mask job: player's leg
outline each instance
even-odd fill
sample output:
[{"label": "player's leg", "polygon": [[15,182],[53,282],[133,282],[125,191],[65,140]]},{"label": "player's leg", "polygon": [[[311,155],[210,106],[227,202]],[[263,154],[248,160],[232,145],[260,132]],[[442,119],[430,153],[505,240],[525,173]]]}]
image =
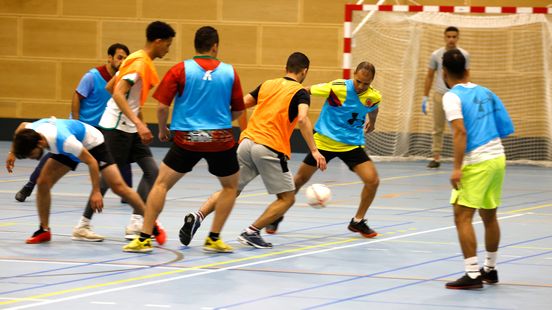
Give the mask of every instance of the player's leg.
[{"label": "player's leg", "polygon": [[445,122],[445,114],[442,105],[442,94],[435,92],[433,98],[433,123],[432,142],[432,146],[433,160],[428,164],[427,168],[440,168],[440,155],[442,151],[443,141],[443,137]]},{"label": "player's leg", "polygon": [[454,215],[455,223],[460,244],[464,258],[464,263],[465,275],[455,281],[446,284],[446,288],[457,289],[466,289],[481,288],[483,283],[478,263],[476,236],[472,223],[473,216],[476,210],[483,206],[485,201],[485,194],[493,175],[489,171],[486,162],[480,163],[465,165],[462,169],[461,187],[457,190],[452,190],[450,202],[454,207]]},{"label": "player's leg", "polygon": [[56,155],[47,160],[37,181],[37,209],[40,221],[39,230],[34,233],[31,237],[26,240],[26,243],[39,243],[49,241],[51,238],[51,234],[49,224],[49,219],[51,204],[51,188],[68,172],[76,167],[77,163],[71,160],[66,156],[60,155]]},{"label": "player's leg", "polygon": [[238,191],[239,173],[239,166],[236,151],[236,146],[228,150],[222,152],[208,153],[203,153],[208,163],[210,173],[217,176],[222,187],[219,193],[215,208],[215,213],[210,232],[205,241],[203,249],[210,252],[218,252],[227,253],[233,251],[232,247],[225,244],[220,238],[220,234],[224,225],[234,206]]},{"label": "player's leg", "polygon": [[15,199],[20,202],[24,202],[28,196],[30,196],[37,182],[39,176],[43,167],[47,160],[51,157],[51,153],[46,153],[40,160],[38,164],[35,168],[30,177],[28,182],[21,188],[21,190],[16,193]]},{"label": "player's leg", "polygon": [[[189,213],[185,216],[184,223],[179,233],[179,237],[182,244],[188,245],[204,219],[215,210],[215,206],[219,198],[220,192],[219,190],[210,196],[197,211],[193,213]],[[250,151],[250,146],[253,143],[248,139],[244,139],[239,145],[237,149],[237,155],[239,166],[239,172],[238,189],[236,195],[237,196],[246,185],[258,175],[258,172],[251,158]]]},{"label": "player's leg", "polygon": [[151,243],[151,236],[155,234],[156,221],[163,209],[167,193],[185,173],[181,173],[174,170],[163,162],[160,166],[158,178],[149,194],[145,212],[142,230],[139,236],[123,247],[123,251],[128,252],[136,252],[143,253],[152,251],[153,247]]},{"label": "player's leg", "polygon": [[253,144],[251,147],[251,157],[260,174],[269,194],[276,194],[277,199],[269,205],[262,215],[239,236],[238,240],[242,243],[258,248],[271,248],[273,245],[265,241],[260,235],[260,230],[284,215],[287,210],[295,203],[295,186],[293,182],[293,177],[288,167],[285,155],[271,150],[260,144]]},{"label": "player's leg", "polygon": [[500,240],[500,228],[497,217],[497,208],[501,202],[502,187],[505,174],[505,156],[500,157],[487,161],[487,166],[486,170],[495,172],[488,187],[485,198],[484,208],[480,209],[479,213],[483,221],[485,229],[485,243],[486,253],[483,266],[480,270],[484,282],[493,284],[498,282],[498,273],[496,269],[497,256]]},{"label": "player's leg", "polygon": [[372,238],[377,236],[377,232],[372,229],[367,225],[366,214],[374,199],[379,185],[379,177],[374,164],[364,150],[364,149],[360,147],[349,151],[341,153],[339,156],[348,166],[351,170],[357,174],[364,184],[360,197],[359,206],[355,215],[351,220],[348,227],[349,230],[360,233],[363,237]]},{"label": "player's leg", "polygon": [[[309,181],[314,174],[318,170],[316,161],[310,152],[308,153],[304,159],[295,175],[294,174],[295,193],[298,193],[301,188]],[[284,220],[284,216],[281,216],[274,221],[267,225],[265,228],[266,233],[271,234],[276,234],[280,223]],[[321,150],[319,151],[323,154],[326,159],[326,162],[329,162],[333,157],[328,155],[333,152],[328,152]]]}]

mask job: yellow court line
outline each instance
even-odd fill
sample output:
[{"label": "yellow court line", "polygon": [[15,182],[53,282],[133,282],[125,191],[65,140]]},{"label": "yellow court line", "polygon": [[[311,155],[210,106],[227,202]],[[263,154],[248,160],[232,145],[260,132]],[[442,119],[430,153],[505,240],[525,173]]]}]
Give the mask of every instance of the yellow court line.
[{"label": "yellow court line", "polygon": [[[261,263],[265,263],[298,257],[308,255],[316,254],[353,247],[384,242],[402,238],[412,237],[424,234],[447,230],[456,228],[452,225],[403,235],[380,239],[361,242],[354,244],[343,245],[340,247],[327,247],[333,245],[337,245],[362,240],[362,238],[351,238],[346,240],[330,242],[322,244],[303,247],[258,255],[214,263],[154,274],[119,280],[98,284],[75,288],[32,296],[12,301],[0,302],[0,305],[4,305],[16,303],[23,301],[33,300],[75,292],[83,291],[136,281],[149,279],[186,272],[189,271],[242,262],[250,261],[256,259],[298,252],[325,247],[325,249],[320,249],[310,252],[272,258],[258,262],[251,262],[235,266],[229,266],[218,269],[203,270],[202,272],[192,274],[146,282],[133,284],[125,287],[113,288],[106,291],[97,291],[86,293],[81,295],[71,296],[56,300],[51,300],[41,303],[18,306],[10,309],[22,309],[73,299],[85,297],[107,292],[159,283],[192,277],[198,275],[251,266]],[[500,220],[522,216],[526,214],[516,214],[499,218]],[[483,221],[478,221],[473,224],[481,224]]]},{"label": "yellow court line", "polygon": [[531,207],[519,209],[513,210],[506,212],[507,214],[523,212],[531,210],[539,209],[543,208],[552,207],[552,204],[545,204],[543,205],[542,205]]},{"label": "yellow court line", "polygon": [[143,280],[192,271],[195,270],[206,269],[218,266],[242,262],[279,255],[288,254],[306,250],[319,248],[342,244],[360,240],[359,238],[350,238],[345,240],[330,242],[322,244],[302,247],[300,248],[290,249],[242,258],[207,264],[192,267],[188,267],[176,270],[167,271],[165,272],[119,280],[104,283],[78,287],[60,291],[36,295],[34,296],[21,298],[14,300],[0,302],[0,305],[6,305],[24,301],[34,300],[61,295],[69,293],[77,292],[110,286],[114,285]]}]

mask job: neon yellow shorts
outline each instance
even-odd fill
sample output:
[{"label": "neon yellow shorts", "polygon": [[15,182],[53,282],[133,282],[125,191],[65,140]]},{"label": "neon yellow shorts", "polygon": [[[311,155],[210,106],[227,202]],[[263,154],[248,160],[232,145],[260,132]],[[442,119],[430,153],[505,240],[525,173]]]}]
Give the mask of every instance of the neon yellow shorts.
[{"label": "neon yellow shorts", "polygon": [[495,158],[471,165],[467,165],[462,168],[462,176],[460,182],[461,185],[459,190],[452,190],[450,203],[478,209],[495,209],[501,202],[501,196],[502,188],[505,172],[505,155]]}]

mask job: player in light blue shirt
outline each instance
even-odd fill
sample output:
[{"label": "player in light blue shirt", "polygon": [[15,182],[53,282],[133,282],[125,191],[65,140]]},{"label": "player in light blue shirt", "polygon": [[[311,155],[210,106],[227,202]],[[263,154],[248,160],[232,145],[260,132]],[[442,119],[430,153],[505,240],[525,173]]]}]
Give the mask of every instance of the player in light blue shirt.
[{"label": "player in light blue shirt", "polygon": [[[453,206],[455,221],[461,247],[464,257],[465,275],[455,281],[446,283],[446,289],[469,289],[482,288],[484,283],[497,283],[496,259],[500,236],[500,230],[496,214],[501,201],[501,193],[505,172],[505,154],[501,139],[514,132],[513,124],[501,100],[491,90],[470,82],[468,72],[465,68],[466,58],[459,49],[452,49],[443,54],[443,74],[445,82],[450,89],[443,97],[443,106],[447,119],[450,123],[453,135],[453,169],[450,179],[452,190],[450,202]],[[479,268],[477,256],[477,243],[472,221],[476,209],[482,218],[485,229],[485,241],[486,255],[483,268]]]}]

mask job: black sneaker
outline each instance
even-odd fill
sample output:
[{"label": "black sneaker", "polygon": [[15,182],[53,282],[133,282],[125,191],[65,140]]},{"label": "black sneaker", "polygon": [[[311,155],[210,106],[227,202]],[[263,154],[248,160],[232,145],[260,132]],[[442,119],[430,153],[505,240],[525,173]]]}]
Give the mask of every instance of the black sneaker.
[{"label": "black sneaker", "polygon": [[375,237],[379,234],[378,233],[369,227],[366,223],[366,219],[361,220],[360,222],[356,223],[353,218],[350,222],[348,228],[351,231],[360,233],[363,237],[367,238],[371,238]]},{"label": "black sneaker", "polygon": [[20,191],[16,193],[15,198],[16,200],[20,202],[24,202],[28,196],[30,196],[33,190],[34,189],[26,186],[24,186]]},{"label": "black sneaker", "polygon": [[239,235],[237,239],[241,244],[252,246],[259,249],[272,248],[272,244],[265,241],[261,236],[259,232],[257,232],[253,234],[249,234],[245,231]]},{"label": "black sneaker", "polygon": [[271,234],[276,234],[278,227],[279,223],[285,218],[282,216],[281,216],[273,222],[265,227],[265,229],[266,233]]},{"label": "black sneaker", "polygon": [[441,167],[440,166],[440,162],[438,161],[433,160],[428,163],[427,168],[433,169]]},{"label": "black sneaker", "polygon": [[466,273],[465,275],[455,281],[447,283],[446,284],[446,288],[449,289],[474,289],[483,288],[482,276],[481,275],[477,277],[474,279],[470,278]]},{"label": "black sneaker", "polygon": [[199,220],[194,213],[190,213],[185,216],[184,220],[184,224],[181,228],[179,232],[179,238],[182,244],[188,246],[197,230],[200,226],[201,224]]},{"label": "black sneaker", "polygon": [[496,269],[493,269],[487,272],[483,269],[485,268],[481,268],[480,271],[482,279],[482,281],[488,284],[494,284],[498,282],[498,274]]}]

